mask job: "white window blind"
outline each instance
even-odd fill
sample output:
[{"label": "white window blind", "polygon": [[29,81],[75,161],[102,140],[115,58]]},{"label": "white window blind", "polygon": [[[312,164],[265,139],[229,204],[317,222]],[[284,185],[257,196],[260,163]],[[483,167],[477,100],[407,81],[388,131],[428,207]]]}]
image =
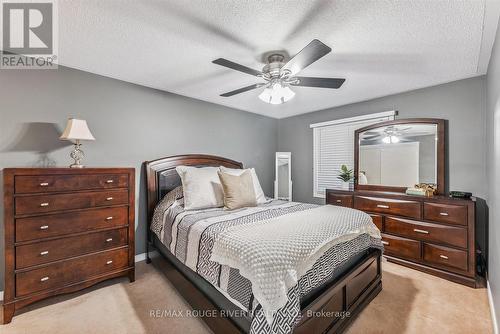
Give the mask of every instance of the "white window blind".
[{"label": "white window blind", "polygon": [[334,189],[341,187],[341,181],[337,179],[341,167],[344,163],[350,169],[354,169],[354,130],[376,123],[394,119],[395,111],[379,113],[363,116],[349,118],[314,124],[310,126],[313,130],[313,197],[325,198],[325,191],[327,188]]}]

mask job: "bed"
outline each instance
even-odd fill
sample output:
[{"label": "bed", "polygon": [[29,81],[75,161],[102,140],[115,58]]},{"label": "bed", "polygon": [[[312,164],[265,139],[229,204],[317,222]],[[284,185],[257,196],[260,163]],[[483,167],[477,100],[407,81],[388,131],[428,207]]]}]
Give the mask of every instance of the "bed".
[{"label": "bed", "polygon": [[221,209],[203,210],[185,213],[180,205],[182,198],[165,201],[165,194],[171,196],[182,182],[175,169],[179,166],[243,168],[241,163],[221,157],[205,155],[185,155],[164,158],[144,163],[147,188],[147,211],[148,216],[147,241],[147,263],[151,262],[150,252],[153,247],[164,260],[158,259],[164,272],[180,293],[192,306],[195,316],[200,316],[215,333],[290,333],[341,333],[382,289],[381,272],[381,248],[373,238],[363,234],[351,240],[337,244],[327,250],[287,293],[288,302],[269,318],[253,294],[252,283],[234,268],[211,261],[207,254],[214,246],[214,239],[219,231],[250,222],[291,214],[309,214],[317,205],[271,200],[255,208],[247,208],[228,213]]}]

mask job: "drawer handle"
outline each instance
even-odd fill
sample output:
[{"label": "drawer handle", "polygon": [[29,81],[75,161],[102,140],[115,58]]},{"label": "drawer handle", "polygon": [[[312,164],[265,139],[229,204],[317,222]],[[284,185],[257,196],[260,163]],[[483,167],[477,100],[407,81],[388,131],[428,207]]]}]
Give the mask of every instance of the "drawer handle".
[{"label": "drawer handle", "polygon": [[113,216],[108,216],[110,217],[106,217],[105,221],[106,219],[108,221],[113,219]]},{"label": "drawer handle", "polygon": [[414,229],[414,233],[415,232],[423,234],[429,234],[429,232],[425,230],[418,229]]},{"label": "drawer handle", "polygon": [[47,251],[43,251],[39,254],[42,256],[48,255],[49,252]]},{"label": "drawer handle", "polygon": [[49,280],[49,277],[47,276],[42,278],[39,280],[42,282]]},{"label": "drawer handle", "polygon": [[339,199],[336,200],[337,203],[341,203],[343,201]]},{"label": "drawer handle", "polygon": [[378,208],[390,209],[389,208],[389,206],[387,205],[378,204],[377,207]]},{"label": "drawer handle", "polygon": [[109,265],[113,263],[113,261],[112,260],[108,260],[106,263],[106,265]]},{"label": "drawer handle", "polygon": [[47,202],[43,202],[45,203],[41,203],[40,206],[41,207],[45,207],[49,206],[49,203]]},{"label": "drawer handle", "polygon": [[45,187],[49,185],[49,183],[47,182],[42,182],[44,183],[40,183],[40,185],[41,187]]},{"label": "drawer handle", "polygon": [[448,256],[442,255],[440,255],[440,259],[441,258],[446,260],[449,259]]},{"label": "drawer handle", "polygon": [[442,216],[449,216],[449,214],[445,212],[440,212],[439,214]]},{"label": "drawer handle", "polygon": [[385,245],[389,245],[389,242],[385,241],[381,241],[382,244]]},{"label": "drawer handle", "polygon": [[110,179],[105,181],[107,182],[106,183],[110,184],[114,182],[114,180]]},{"label": "drawer handle", "polygon": [[113,197],[107,197],[106,200],[109,201],[113,200]]},{"label": "drawer handle", "polygon": [[105,242],[110,242],[114,239],[111,238],[109,238],[105,240],[107,241]]},{"label": "drawer handle", "polygon": [[40,226],[40,230],[45,230],[49,228],[49,226],[47,225],[42,225],[44,226]]}]

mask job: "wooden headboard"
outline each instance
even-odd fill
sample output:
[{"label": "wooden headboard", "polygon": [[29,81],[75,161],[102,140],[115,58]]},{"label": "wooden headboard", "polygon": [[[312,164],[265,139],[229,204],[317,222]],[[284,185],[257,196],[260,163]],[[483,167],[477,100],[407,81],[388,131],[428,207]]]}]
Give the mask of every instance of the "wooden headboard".
[{"label": "wooden headboard", "polygon": [[147,202],[148,232],[154,210],[158,202],[163,196],[176,187],[182,184],[179,176],[175,169],[176,167],[181,165],[198,167],[211,166],[217,167],[222,166],[241,169],[243,167],[242,163],[225,158],[216,156],[196,154],[181,155],[162,158],[155,160],[144,162],[147,188]]}]

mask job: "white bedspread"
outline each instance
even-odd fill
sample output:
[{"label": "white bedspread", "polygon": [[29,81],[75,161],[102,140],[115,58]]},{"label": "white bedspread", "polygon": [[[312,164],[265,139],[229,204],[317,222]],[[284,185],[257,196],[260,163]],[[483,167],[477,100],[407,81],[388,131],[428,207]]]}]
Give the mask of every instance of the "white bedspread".
[{"label": "white bedspread", "polygon": [[351,240],[362,234],[368,234],[373,237],[381,239],[380,232],[373,223],[369,215],[360,211],[336,206],[326,205],[320,207],[304,211],[292,213],[262,221],[232,227],[217,236],[212,251],[211,260],[238,269],[241,275],[247,278],[252,284],[252,292],[261,305],[268,322],[272,323],[274,313],[287,303],[287,293],[326,251],[336,244]]}]

